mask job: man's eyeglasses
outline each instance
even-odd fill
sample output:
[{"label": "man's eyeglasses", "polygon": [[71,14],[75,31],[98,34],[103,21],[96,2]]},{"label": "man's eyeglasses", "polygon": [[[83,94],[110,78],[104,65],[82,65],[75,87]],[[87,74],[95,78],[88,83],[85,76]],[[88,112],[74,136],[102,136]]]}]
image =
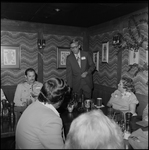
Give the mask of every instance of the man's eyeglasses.
[{"label": "man's eyeglasses", "polygon": [[70,49],[75,49],[79,47],[77,46],[73,46],[75,47],[70,47]]}]

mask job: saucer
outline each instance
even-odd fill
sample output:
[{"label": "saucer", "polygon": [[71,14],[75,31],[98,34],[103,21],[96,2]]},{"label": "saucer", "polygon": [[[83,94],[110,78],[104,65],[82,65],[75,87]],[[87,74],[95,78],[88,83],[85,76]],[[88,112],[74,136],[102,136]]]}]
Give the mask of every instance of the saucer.
[{"label": "saucer", "polygon": [[99,106],[95,105],[93,105],[97,108],[102,108],[106,106],[103,105]]}]

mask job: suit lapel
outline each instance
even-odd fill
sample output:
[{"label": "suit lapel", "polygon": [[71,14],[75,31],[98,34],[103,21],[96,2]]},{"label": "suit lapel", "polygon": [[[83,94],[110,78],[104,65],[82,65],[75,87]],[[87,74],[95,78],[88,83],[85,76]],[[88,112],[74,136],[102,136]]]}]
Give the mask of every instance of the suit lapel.
[{"label": "suit lapel", "polygon": [[74,54],[72,52],[72,60],[74,61],[74,65],[79,68],[81,67],[79,65]]}]

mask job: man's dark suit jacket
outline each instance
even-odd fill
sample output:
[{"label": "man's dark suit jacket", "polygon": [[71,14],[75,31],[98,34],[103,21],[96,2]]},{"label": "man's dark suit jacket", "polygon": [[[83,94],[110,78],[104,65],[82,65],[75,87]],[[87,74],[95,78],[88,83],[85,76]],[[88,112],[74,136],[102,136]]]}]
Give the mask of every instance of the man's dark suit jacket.
[{"label": "man's dark suit jacket", "polygon": [[81,69],[80,67],[73,52],[71,52],[70,56],[69,54],[66,60],[66,77],[67,83],[72,89],[73,87],[73,91],[76,92],[80,89],[81,83],[81,74],[86,71],[88,72],[87,76],[84,78],[82,79],[85,80],[86,84],[92,89],[93,88],[93,84],[92,73],[94,71],[95,67],[95,65],[92,59],[92,58],[89,53],[81,50],[80,52],[81,64]]}]

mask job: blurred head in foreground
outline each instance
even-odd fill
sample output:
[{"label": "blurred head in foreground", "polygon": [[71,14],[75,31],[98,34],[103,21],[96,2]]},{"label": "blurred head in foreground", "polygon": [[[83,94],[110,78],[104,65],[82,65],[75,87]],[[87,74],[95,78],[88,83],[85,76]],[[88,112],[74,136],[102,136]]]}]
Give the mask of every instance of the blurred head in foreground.
[{"label": "blurred head in foreground", "polygon": [[67,86],[66,82],[62,79],[56,78],[52,78],[50,79],[46,82],[44,83],[39,95],[38,98],[40,102],[44,102],[45,104],[48,103],[48,104],[52,104],[56,109],[59,108],[64,99],[65,95],[70,91],[70,87],[68,86]]},{"label": "blurred head in foreground", "polygon": [[75,119],[73,121],[70,127],[69,133],[68,133],[65,144],[65,149],[123,149],[124,147],[123,135],[121,130],[119,126],[112,120],[111,120],[106,116],[99,110],[94,110],[89,112],[88,112],[81,115]]}]

